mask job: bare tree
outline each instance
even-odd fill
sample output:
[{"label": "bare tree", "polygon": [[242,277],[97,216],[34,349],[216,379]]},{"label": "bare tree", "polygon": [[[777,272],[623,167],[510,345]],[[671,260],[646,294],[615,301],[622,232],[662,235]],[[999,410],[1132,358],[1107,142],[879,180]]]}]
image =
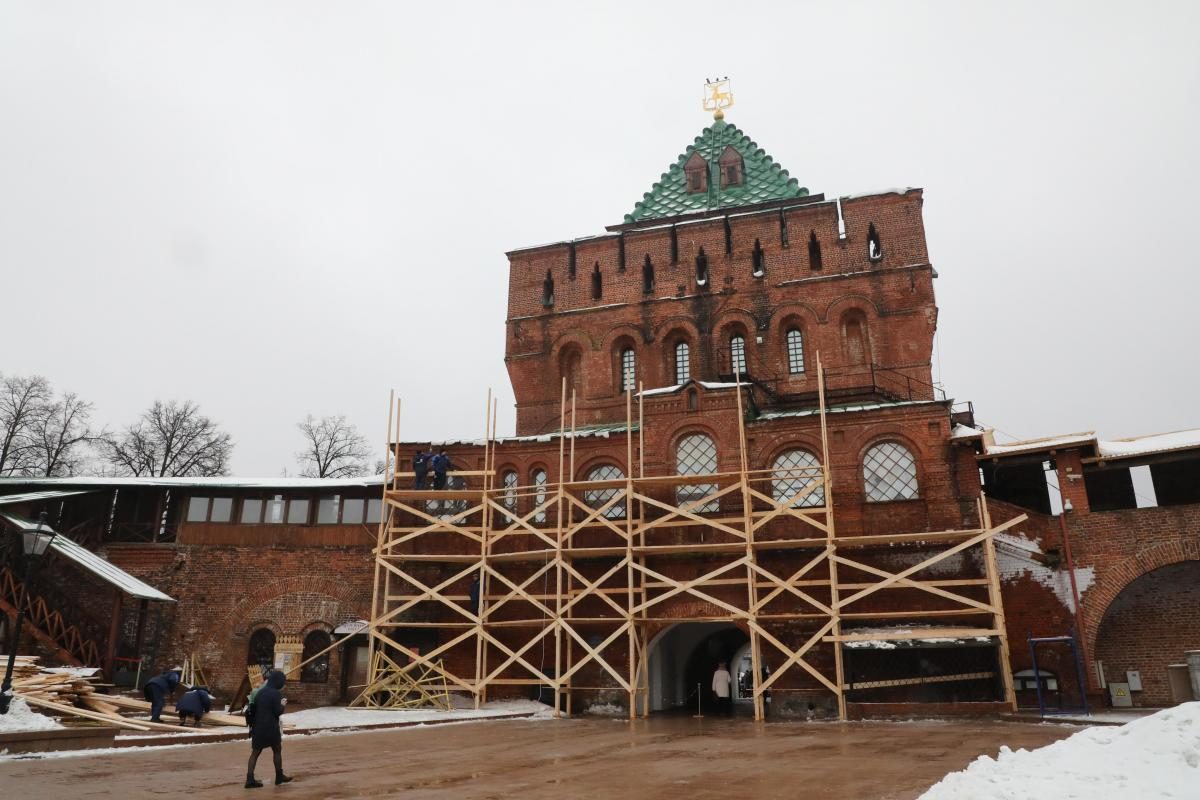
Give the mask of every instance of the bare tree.
[{"label": "bare tree", "polygon": [[38,419],[45,414],[46,408],[53,400],[53,393],[48,380],[40,376],[10,376],[0,380],[0,475],[23,475],[32,467],[36,459],[36,435],[35,430]]},{"label": "bare tree", "polygon": [[308,415],[305,420],[297,424],[305,443],[304,449],[296,454],[297,460],[303,467],[301,474],[306,477],[332,478],[361,476],[368,472],[368,459],[371,453],[366,440],[344,416],[326,416],[316,421],[312,415]]},{"label": "bare tree", "polygon": [[120,433],[106,437],[104,447],[108,461],[119,474],[157,477],[212,476],[225,474],[233,448],[231,436],[220,430],[216,423],[202,415],[194,402],[156,401],[136,422]]},{"label": "bare tree", "polygon": [[29,469],[42,477],[58,477],[78,474],[84,457],[84,446],[101,440],[105,433],[92,430],[90,422],[93,405],[80,399],[75,393],[67,393],[45,405],[33,422],[34,455]]}]

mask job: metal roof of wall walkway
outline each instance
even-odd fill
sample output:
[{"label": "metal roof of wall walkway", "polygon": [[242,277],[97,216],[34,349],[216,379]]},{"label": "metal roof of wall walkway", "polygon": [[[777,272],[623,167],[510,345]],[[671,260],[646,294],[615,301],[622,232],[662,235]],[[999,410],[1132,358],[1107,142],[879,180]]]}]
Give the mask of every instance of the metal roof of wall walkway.
[{"label": "metal roof of wall walkway", "polygon": [[[52,550],[108,583],[127,595],[139,599],[174,602],[174,598],[167,595],[126,572],[102,557],[84,548],[59,532],[50,543]],[[19,530],[36,530],[38,523],[11,512],[0,512],[0,516]],[[43,531],[50,530],[48,526],[42,526]]]},{"label": "metal roof of wall walkway", "polygon": [[0,495],[0,505],[7,505],[31,502],[37,502],[62,498],[82,494],[90,493],[98,490],[55,490],[53,491],[45,491],[31,492],[9,495]]}]

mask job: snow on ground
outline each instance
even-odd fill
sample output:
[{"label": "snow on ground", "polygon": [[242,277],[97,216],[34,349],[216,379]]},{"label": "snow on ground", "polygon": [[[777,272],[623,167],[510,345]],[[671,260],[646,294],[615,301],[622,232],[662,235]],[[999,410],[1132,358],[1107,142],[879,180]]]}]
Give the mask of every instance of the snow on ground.
[{"label": "snow on ground", "polygon": [[441,721],[459,721],[478,720],[513,714],[532,714],[537,718],[553,718],[553,709],[545,704],[530,700],[492,701],[478,710],[472,708],[444,711],[429,709],[373,709],[334,707],[321,707],[284,714],[283,720],[300,728],[332,728],[361,727],[400,723],[415,723]]},{"label": "snow on ground", "polygon": [[628,710],[618,705],[610,703],[598,703],[589,706],[582,712],[586,715],[613,717],[624,717],[628,715]]},{"label": "snow on ground", "polygon": [[13,698],[8,713],[0,716],[0,733],[52,730],[63,728],[62,724],[55,719],[32,710],[23,698],[18,696]]},{"label": "snow on ground", "polygon": [[1002,748],[996,759],[981,755],[965,770],[948,775],[922,795],[920,800],[1062,800],[1078,798],[1090,800],[1147,800],[1165,798],[1182,800],[1200,798],[1200,702],[1190,702],[1117,727],[1091,727],[1057,743],[1031,751]]}]

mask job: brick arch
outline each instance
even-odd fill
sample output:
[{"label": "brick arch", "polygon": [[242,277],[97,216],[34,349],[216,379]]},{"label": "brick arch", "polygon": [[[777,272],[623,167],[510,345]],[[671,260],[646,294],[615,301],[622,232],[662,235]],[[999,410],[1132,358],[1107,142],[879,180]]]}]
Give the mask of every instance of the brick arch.
[{"label": "brick arch", "polygon": [[[345,582],[326,575],[313,575],[309,574],[276,579],[264,585],[256,591],[243,597],[233,607],[222,619],[218,630],[227,630],[234,635],[246,635],[248,631],[245,626],[248,615],[263,605],[280,596],[300,592],[311,594],[324,594],[336,600],[339,604],[352,608],[356,607],[355,593],[348,589]],[[364,559],[364,567],[369,569],[370,563]]]},{"label": "brick arch", "polygon": [[1109,608],[1119,595],[1136,580],[1162,567],[1189,561],[1200,561],[1200,542],[1179,540],[1172,542],[1164,542],[1137,553],[1134,557],[1123,560],[1103,574],[1081,599],[1084,615],[1088,652],[1094,654],[1100,627]]},{"label": "brick arch", "polygon": [[836,316],[839,321],[848,312],[854,310],[862,311],[869,320],[882,316],[880,309],[868,296],[859,294],[845,294],[830,302],[821,316],[821,322],[828,322]]}]

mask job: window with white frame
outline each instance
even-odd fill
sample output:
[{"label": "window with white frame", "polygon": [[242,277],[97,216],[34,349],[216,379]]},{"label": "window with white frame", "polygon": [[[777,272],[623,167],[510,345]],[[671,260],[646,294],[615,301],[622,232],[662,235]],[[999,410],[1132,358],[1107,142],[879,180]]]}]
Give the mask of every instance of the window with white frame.
[{"label": "window with white frame", "polygon": [[[585,490],[583,494],[584,502],[592,508],[599,508],[603,506],[619,494],[623,493],[622,488],[612,487]],[[590,470],[586,476],[586,481],[606,481],[626,478],[623,472],[618,466],[609,464],[595,467]],[[625,515],[625,501],[623,497],[604,512],[604,516],[609,519],[623,519]]]},{"label": "window with white frame", "polygon": [[884,502],[918,498],[918,487],[915,458],[907,447],[897,442],[889,441],[875,445],[867,451],[863,463],[864,485],[867,502]]},{"label": "window with white frame", "polygon": [[690,347],[687,341],[682,341],[675,344],[675,384],[681,384],[686,383],[690,378]]},{"label": "window with white frame", "polygon": [[786,338],[787,355],[788,359],[789,373],[794,374],[801,374],[805,372],[805,362],[803,344],[803,335],[800,329],[792,328],[787,331]]},{"label": "window with white frame", "polygon": [[733,374],[738,375],[746,375],[745,338],[738,334],[731,337],[730,343],[731,366]]},{"label": "window with white frame", "polygon": [[634,391],[636,384],[636,358],[634,349],[630,346],[621,351],[621,392]]},{"label": "window with white frame", "polygon": [[807,450],[797,449],[781,453],[775,460],[773,466],[773,496],[777,501],[789,503],[793,508],[810,507],[824,506],[825,496],[821,466],[817,457]]},{"label": "window with white frame", "polygon": [[[541,507],[546,501],[546,494],[547,474],[545,470],[539,469],[533,473],[533,482],[535,486],[535,507]],[[536,512],[533,518],[534,524],[545,524],[547,521],[547,516],[545,508]]]},{"label": "window with white frame", "polygon": [[[712,474],[717,471],[717,448],[712,438],[704,434],[691,434],[681,439],[676,446],[676,475],[699,475]],[[717,488],[715,484],[680,485],[676,491],[677,503],[681,505],[695,502],[715,492]],[[711,500],[692,510],[703,513],[719,511],[719,500]]]}]

